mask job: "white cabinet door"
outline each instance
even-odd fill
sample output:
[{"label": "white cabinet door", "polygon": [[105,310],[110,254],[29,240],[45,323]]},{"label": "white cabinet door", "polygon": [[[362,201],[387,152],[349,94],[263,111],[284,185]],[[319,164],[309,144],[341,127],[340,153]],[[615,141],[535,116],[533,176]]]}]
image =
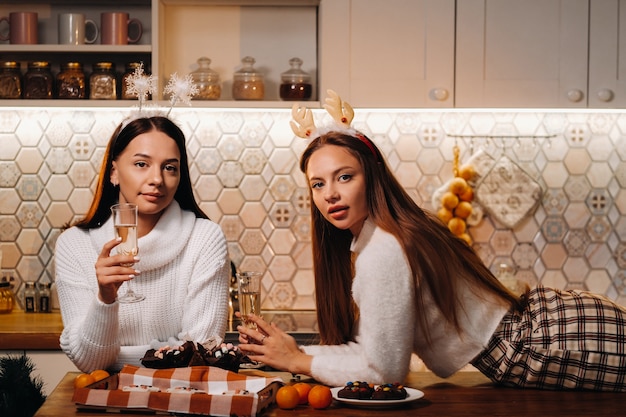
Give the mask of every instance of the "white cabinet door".
[{"label": "white cabinet door", "polygon": [[[626,53],[624,53],[624,45],[626,45],[626,0],[592,0],[590,4],[590,33],[589,40],[590,44],[589,59],[589,89],[588,106],[592,108],[626,107]],[[620,46],[623,51],[620,55]]]},{"label": "white cabinet door", "polygon": [[454,28],[455,0],[322,0],[320,4],[320,43],[320,94],[323,101],[326,89],[333,89],[354,106],[363,107],[452,107],[454,103]]},{"label": "white cabinet door", "polygon": [[455,107],[587,107],[588,22],[589,0],[462,0],[457,2]]}]

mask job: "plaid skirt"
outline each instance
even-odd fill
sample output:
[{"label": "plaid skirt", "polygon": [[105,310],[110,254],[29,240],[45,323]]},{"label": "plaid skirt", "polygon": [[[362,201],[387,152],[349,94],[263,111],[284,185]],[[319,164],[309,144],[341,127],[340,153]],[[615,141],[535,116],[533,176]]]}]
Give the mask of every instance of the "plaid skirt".
[{"label": "plaid skirt", "polygon": [[496,383],[516,387],[547,389],[578,389],[612,391],[626,391],[626,309],[601,296],[582,291],[565,291],[538,286],[527,293],[527,305],[523,312],[511,312],[506,315],[490,340],[485,350],[472,360],[471,364]]}]

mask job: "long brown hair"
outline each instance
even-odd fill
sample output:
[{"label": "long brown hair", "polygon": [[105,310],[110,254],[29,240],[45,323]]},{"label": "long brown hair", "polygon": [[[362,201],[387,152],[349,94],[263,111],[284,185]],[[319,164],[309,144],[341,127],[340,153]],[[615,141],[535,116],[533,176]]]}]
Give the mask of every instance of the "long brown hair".
[{"label": "long brown hair", "polygon": [[[378,148],[366,137],[357,137],[339,132],[330,132],[311,141],[300,158],[300,169],[305,175],[309,160],[314,152],[326,145],[334,145],[346,149],[358,160],[364,171],[369,218],[379,227],[395,236],[403,248],[414,276],[429,288],[436,304],[446,318],[456,329],[460,329],[457,307],[457,283],[460,278],[470,280],[476,289],[490,292],[501,298],[503,302],[520,309],[523,301],[501,284],[467,243],[451,233],[447,227],[432,214],[419,207],[400,184],[388,167]],[[325,219],[315,205],[311,203],[313,264],[314,268],[317,313],[321,342],[327,344],[339,344],[353,340],[356,310],[352,306],[351,287],[353,273],[350,258],[350,245],[352,238],[350,231],[337,229]],[[428,335],[423,308],[423,301],[417,292],[417,316]]]},{"label": "long brown hair", "polygon": [[125,126],[120,124],[113,134],[107,146],[103,159],[93,200],[85,216],[73,224],[82,229],[98,228],[111,216],[110,206],[118,202],[119,194],[119,189],[111,183],[110,179],[112,164],[119,156],[133,139],[141,134],[153,131],[158,131],[164,133],[175,141],[181,156],[180,167],[180,182],[174,198],[179,204],[181,209],[192,211],[199,218],[209,218],[198,205],[194,197],[193,187],[191,182],[184,134],[176,124],[166,117],[155,116],[135,119]]}]

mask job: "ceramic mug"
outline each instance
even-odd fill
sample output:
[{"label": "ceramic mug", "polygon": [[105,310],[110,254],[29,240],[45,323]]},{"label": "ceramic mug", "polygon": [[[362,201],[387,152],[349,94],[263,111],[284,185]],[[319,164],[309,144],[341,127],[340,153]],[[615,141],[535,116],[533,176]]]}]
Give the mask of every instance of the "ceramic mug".
[{"label": "ceramic mug", "polygon": [[86,19],[84,14],[76,13],[63,13],[58,15],[58,43],[61,44],[80,45],[85,43],[90,44],[95,42],[99,33],[96,23],[90,19]]},{"label": "ceramic mug", "polygon": [[[133,44],[138,42],[141,38],[143,30],[141,22],[137,19],[130,19],[128,13],[120,12],[107,12],[101,14],[101,43],[104,44],[114,45]],[[129,34],[129,29],[134,28],[135,36],[130,38]]]},{"label": "ceramic mug", "polygon": [[9,30],[5,31],[0,30],[0,41],[8,41],[12,44],[38,44],[38,14],[35,12],[11,12],[8,17],[0,17],[0,26],[3,22],[7,22]]}]

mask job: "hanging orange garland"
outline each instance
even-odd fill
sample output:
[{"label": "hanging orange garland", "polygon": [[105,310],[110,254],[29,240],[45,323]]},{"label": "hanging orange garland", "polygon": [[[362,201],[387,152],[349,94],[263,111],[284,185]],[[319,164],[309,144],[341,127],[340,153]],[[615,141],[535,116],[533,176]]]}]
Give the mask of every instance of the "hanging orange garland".
[{"label": "hanging orange garland", "polygon": [[468,246],[472,244],[472,240],[467,230],[466,219],[471,215],[473,210],[471,202],[474,196],[474,192],[472,187],[469,183],[475,174],[474,168],[470,165],[459,166],[459,161],[460,149],[456,144],[453,149],[454,154],[453,167],[454,178],[450,182],[448,191],[443,194],[441,198],[442,207],[438,211],[437,215],[448,227],[452,233],[467,242]]}]

